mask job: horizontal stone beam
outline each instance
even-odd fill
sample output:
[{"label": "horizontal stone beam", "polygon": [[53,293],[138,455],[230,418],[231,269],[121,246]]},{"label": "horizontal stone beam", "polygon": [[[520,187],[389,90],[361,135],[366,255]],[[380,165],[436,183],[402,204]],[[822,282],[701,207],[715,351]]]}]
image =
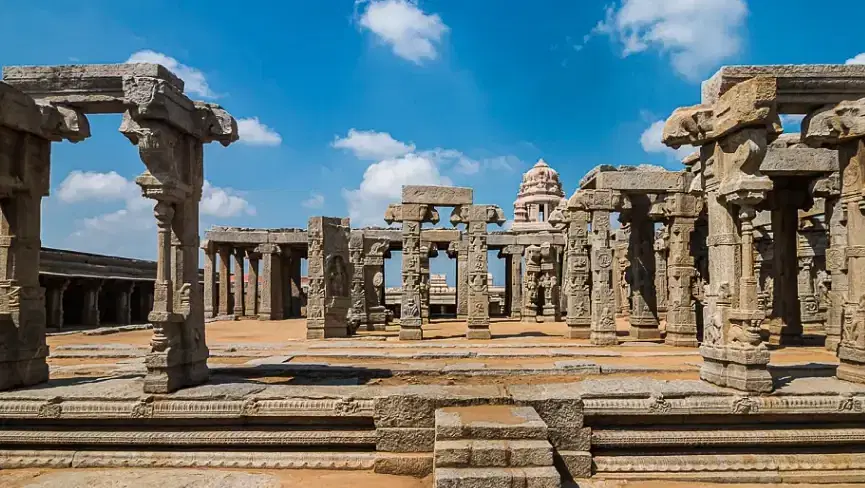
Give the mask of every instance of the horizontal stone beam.
[{"label": "horizontal stone beam", "polygon": [[781,148],[769,147],[765,157],[760,166],[760,172],[769,176],[786,176],[809,175],[837,172],[839,167],[837,150],[800,147]]},{"label": "horizontal stone beam", "polygon": [[592,177],[582,183],[581,188],[607,189],[631,193],[668,193],[687,192],[694,174],[683,171],[678,172],[668,171],[598,171]]},{"label": "horizontal stone beam", "polygon": [[511,245],[529,246],[530,245],[540,245],[548,242],[554,245],[558,245],[563,246],[565,242],[564,237],[560,232],[546,234],[520,234],[498,233],[490,233],[488,236],[488,246],[490,249],[503,247]]},{"label": "horizontal stone beam", "polygon": [[713,76],[702,83],[702,104],[713,104],[725,93],[736,84],[758,76],[770,76],[777,79],[777,101],[779,113],[806,114],[815,108],[829,104],[836,104],[842,101],[865,97],[865,65],[767,65],[763,66],[724,66]]},{"label": "horizontal stone beam", "polygon": [[471,205],[473,202],[473,192],[472,188],[462,187],[440,186],[421,186],[409,185],[402,187],[402,203],[415,204],[423,204],[447,206],[466,205]]},{"label": "horizontal stone beam", "polygon": [[12,66],[3,68],[3,80],[34,98],[76,107],[88,113],[121,113],[125,110],[127,102],[124,89],[124,77],[145,77],[163,80],[182,93],[184,86],[184,82],[162,65],[146,63],[131,64],[39,66]]}]

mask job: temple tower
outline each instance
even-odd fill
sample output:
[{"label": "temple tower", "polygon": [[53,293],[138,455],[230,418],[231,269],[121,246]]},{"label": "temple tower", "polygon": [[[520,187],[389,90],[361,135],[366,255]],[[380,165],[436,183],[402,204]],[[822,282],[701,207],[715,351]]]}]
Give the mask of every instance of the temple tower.
[{"label": "temple tower", "polygon": [[566,200],[558,172],[552,168],[541,158],[530,170],[523,175],[517,198],[514,203],[514,223],[511,230],[518,232],[554,231],[548,220],[550,215],[556,207]]}]

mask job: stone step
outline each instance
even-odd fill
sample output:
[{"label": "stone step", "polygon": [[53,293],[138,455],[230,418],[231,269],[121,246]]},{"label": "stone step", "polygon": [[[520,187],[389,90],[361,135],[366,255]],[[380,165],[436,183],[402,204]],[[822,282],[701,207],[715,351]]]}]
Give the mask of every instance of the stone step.
[{"label": "stone step", "polygon": [[506,405],[484,405],[482,406],[442,408],[435,411],[435,419],[436,441],[469,439],[467,440],[548,440],[548,427],[532,407],[522,407]]},{"label": "stone step", "polygon": [[561,478],[557,470],[553,467],[531,467],[527,468],[435,468],[435,488],[561,488]]},{"label": "stone step", "polygon": [[451,440],[435,442],[435,467],[541,467],[553,465],[552,445],[547,440]]}]

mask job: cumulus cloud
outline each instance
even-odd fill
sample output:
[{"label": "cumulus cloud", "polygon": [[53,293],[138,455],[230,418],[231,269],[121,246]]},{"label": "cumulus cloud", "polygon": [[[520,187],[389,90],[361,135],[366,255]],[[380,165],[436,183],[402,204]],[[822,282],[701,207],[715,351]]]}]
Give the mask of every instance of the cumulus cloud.
[{"label": "cumulus cloud", "polygon": [[240,143],[251,145],[266,146],[277,146],[281,144],[282,138],[279,133],[268,126],[260,122],[259,117],[252,117],[248,118],[242,118],[237,120],[239,140]]},{"label": "cumulus cloud", "polygon": [[168,55],[150,50],[142,50],[132,54],[125,63],[155,63],[163,66],[171,71],[185,82],[185,91],[189,94],[197,95],[206,98],[216,98],[219,96],[212,91],[203,72],[198,69],[181,63],[176,59]]},{"label": "cumulus cloud", "polygon": [[861,53],[849,59],[844,63],[847,64],[865,64],[865,53]]},{"label": "cumulus cloud", "polygon": [[624,0],[607,8],[605,20],[600,21],[584,41],[598,34],[606,35],[621,45],[622,57],[654,49],[669,55],[673,68],[682,76],[693,81],[698,81],[706,75],[707,71],[739,53],[742,46],[742,30],[748,11],[745,0],[666,0],[662,2],[654,0]]},{"label": "cumulus cloud", "polygon": [[359,21],[362,27],[372,32],[382,41],[390,46],[396,55],[421,65],[424,60],[433,60],[437,58],[438,54],[436,46],[440,43],[443,35],[447,32],[448,28],[437,14],[426,14],[420,9],[415,1],[409,0],[359,0],[355,3],[363,7]]},{"label": "cumulus cloud", "polygon": [[688,145],[683,146],[678,149],[673,149],[663,144],[662,139],[663,129],[665,124],[665,120],[659,120],[652,123],[640,136],[640,143],[644,151],[648,153],[655,153],[664,154],[673,160],[680,161],[685,157],[695,151],[695,147]]},{"label": "cumulus cloud", "polygon": [[410,143],[408,144],[395,140],[388,132],[366,131],[357,130],[351,127],[348,132],[347,136],[342,138],[336,137],[332,143],[332,147],[351,151],[357,158],[367,160],[377,160],[401,156],[415,150],[415,145]]},{"label": "cumulus cloud", "polygon": [[388,204],[398,201],[401,195],[401,189],[403,185],[421,184],[428,185],[452,185],[451,180],[441,174],[435,160],[428,156],[411,153],[400,157],[382,160],[369,166],[365,172],[359,188],[355,190],[343,190],[343,195],[347,202],[350,217],[354,225],[362,226],[371,225],[382,225],[385,210]]},{"label": "cumulus cloud", "polygon": [[95,199],[106,201],[127,200],[136,196],[140,196],[140,189],[134,182],[130,181],[113,171],[104,173],[75,170],[71,172],[61,183],[56,195],[62,202],[71,203]]},{"label": "cumulus cloud", "polygon": [[325,198],[324,195],[317,193],[311,193],[310,197],[302,202],[301,201],[301,205],[305,208],[312,209],[319,209],[323,207],[325,202]]},{"label": "cumulus cloud", "polygon": [[256,214],[256,209],[246,199],[239,195],[237,191],[230,188],[216,187],[205,180],[202,190],[202,198],[200,204],[200,211],[202,215],[224,218],[236,217],[244,214],[252,216]]}]

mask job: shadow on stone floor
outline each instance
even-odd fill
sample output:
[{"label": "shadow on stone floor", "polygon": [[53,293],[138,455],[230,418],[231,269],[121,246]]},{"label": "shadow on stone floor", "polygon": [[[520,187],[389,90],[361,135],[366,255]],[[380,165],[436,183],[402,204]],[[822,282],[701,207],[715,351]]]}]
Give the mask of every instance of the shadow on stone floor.
[{"label": "shadow on stone floor", "polygon": [[769,372],[772,377],[775,390],[788,385],[795,379],[820,377],[834,377],[836,373],[837,365],[825,363],[810,362],[805,364],[781,365],[768,365]]}]

